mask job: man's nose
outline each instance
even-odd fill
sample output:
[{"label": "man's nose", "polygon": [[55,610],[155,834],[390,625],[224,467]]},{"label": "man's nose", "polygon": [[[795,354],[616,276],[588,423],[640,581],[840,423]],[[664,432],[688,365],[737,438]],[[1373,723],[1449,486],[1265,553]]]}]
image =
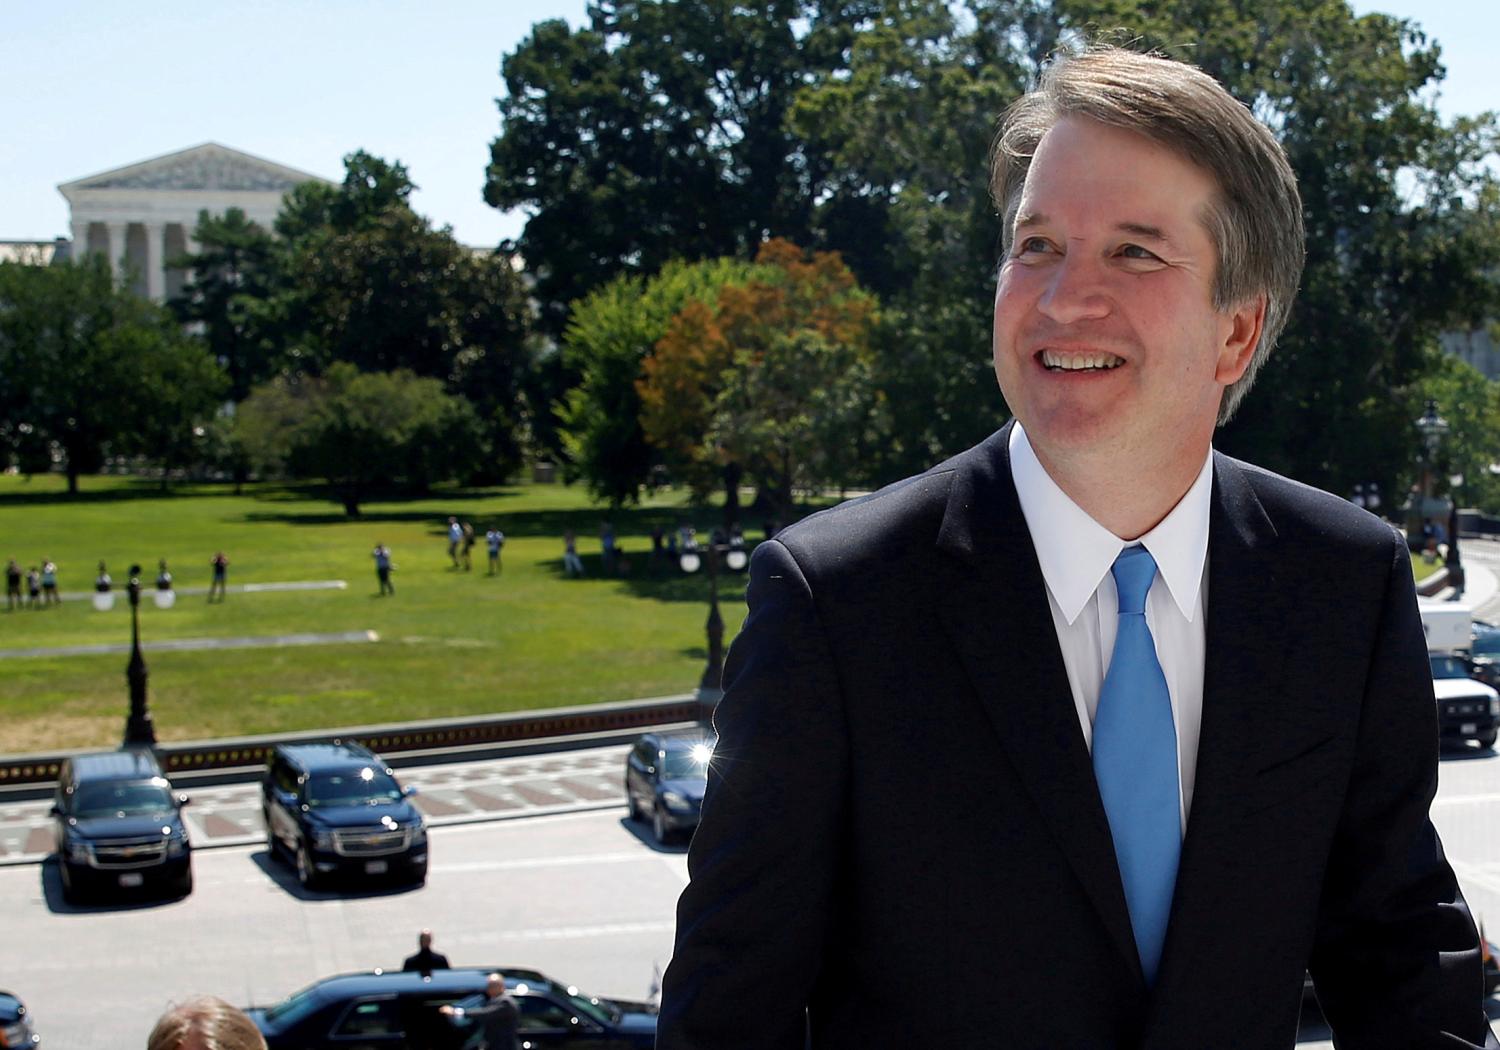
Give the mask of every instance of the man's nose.
[{"label": "man's nose", "polygon": [[1052,268],[1049,278],[1037,305],[1042,314],[1059,323],[1064,324],[1100,318],[1108,314],[1111,305],[1105,285],[1103,267],[1097,260],[1088,259],[1077,251],[1061,257]]}]

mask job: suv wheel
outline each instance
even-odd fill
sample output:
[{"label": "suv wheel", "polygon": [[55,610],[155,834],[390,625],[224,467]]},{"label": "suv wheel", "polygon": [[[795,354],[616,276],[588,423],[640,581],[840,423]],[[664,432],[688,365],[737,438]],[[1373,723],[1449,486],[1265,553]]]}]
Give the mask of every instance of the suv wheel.
[{"label": "suv wheel", "polygon": [[318,880],[316,870],[309,852],[305,844],[299,844],[296,855],[296,872],[300,884],[304,889],[311,890],[316,887]]},{"label": "suv wheel", "polygon": [[1479,735],[1475,738],[1480,748],[1485,749],[1491,748],[1495,745],[1497,738],[1497,730],[1493,729],[1489,731]]},{"label": "suv wheel", "polygon": [[652,828],[654,837],[659,844],[666,844],[671,834],[661,805],[659,801],[653,809],[652,818]]},{"label": "suv wheel", "polygon": [[191,894],[193,890],[194,882],[192,871],[188,870],[176,883],[174,887],[174,892],[180,897],[185,898]]},{"label": "suv wheel", "polygon": [[629,820],[635,823],[644,819],[644,815],[627,781],[626,788]]}]

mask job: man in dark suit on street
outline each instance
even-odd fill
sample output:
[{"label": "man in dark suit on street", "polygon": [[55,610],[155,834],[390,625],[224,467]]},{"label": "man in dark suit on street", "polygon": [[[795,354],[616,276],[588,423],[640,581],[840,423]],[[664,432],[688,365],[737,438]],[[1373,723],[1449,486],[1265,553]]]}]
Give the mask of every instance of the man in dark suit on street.
[{"label": "man in dark suit on street", "polygon": [[439,1011],[461,1032],[467,1033],[463,1043],[464,1050],[516,1050],[519,1009],[515,999],[508,994],[502,974],[494,973],[487,976],[485,992],[459,1004],[442,1006]]},{"label": "man in dark suit on street", "polygon": [[994,369],[1014,420],[980,445],[923,474],[801,522],[755,550],[745,626],[727,662],[716,753],[665,983],[657,1046],[665,1050],[874,1050],[911,1046],[1007,1050],[1286,1050],[1294,1043],[1304,970],[1310,970],[1340,1048],[1407,1050],[1495,1045],[1483,1012],[1478,935],[1427,814],[1437,784],[1435,705],[1405,546],[1386,524],[1340,500],[1214,452],[1213,429],[1232,414],[1285,323],[1302,269],[1303,225],[1294,175],[1272,134],[1199,69],[1165,59],[1102,47],[1053,62],[1037,89],[1008,110],[994,153],[992,187],[1005,224],[994,316]]},{"label": "man in dark suit on street", "polygon": [[402,971],[412,971],[427,975],[438,969],[449,969],[449,962],[446,956],[432,949],[433,935],[431,929],[422,929],[419,934],[419,951],[405,958]]}]

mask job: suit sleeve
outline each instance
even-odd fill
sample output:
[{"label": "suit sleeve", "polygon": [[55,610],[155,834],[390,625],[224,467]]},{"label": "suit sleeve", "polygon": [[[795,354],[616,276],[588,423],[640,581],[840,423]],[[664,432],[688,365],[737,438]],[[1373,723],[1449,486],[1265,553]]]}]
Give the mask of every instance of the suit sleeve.
[{"label": "suit sleeve", "polygon": [[688,858],[690,882],[679,900],[675,953],[664,978],[657,1042],[658,1050],[804,1050],[807,1008],[824,957],[833,889],[845,818],[847,745],[841,695],[831,650],[808,583],[789,549],[774,539],[758,546],[751,561],[748,617],[726,660],[724,696],[714,716],[718,737],[701,817]]},{"label": "suit sleeve", "polygon": [[1482,1009],[1483,994],[1478,935],[1428,814],[1437,786],[1437,724],[1431,676],[1407,552],[1398,538],[1393,538],[1390,569],[1360,717],[1354,766],[1326,875],[1310,968],[1322,1007],[1341,1050],[1410,1050],[1497,1046]]}]

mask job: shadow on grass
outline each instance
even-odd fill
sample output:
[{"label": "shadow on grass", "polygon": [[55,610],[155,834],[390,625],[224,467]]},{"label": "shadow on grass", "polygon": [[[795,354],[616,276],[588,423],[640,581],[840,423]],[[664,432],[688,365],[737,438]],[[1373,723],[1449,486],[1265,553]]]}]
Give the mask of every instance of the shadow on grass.
[{"label": "shadow on grass", "polygon": [[232,486],[228,483],[206,482],[173,482],[164,491],[158,479],[108,477],[108,487],[101,489],[88,487],[88,479],[83,479],[79,493],[71,494],[66,491],[7,491],[0,495],[0,506],[24,506],[104,504],[149,499],[168,499],[228,496],[232,494]]},{"label": "shadow on grass", "polygon": [[[629,571],[625,573],[605,574],[601,554],[580,555],[585,570],[583,580],[605,581],[619,584],[634,597],[666,602],[683,602],[707,605],[709,596],[709,581],[704,570],[690,575],[663,561],[653,563],[649,552],[639,552],[632,556],[627,548]],[[743,603],[748,573],[721,572],[718,579],[719,600],[722,605]],[[532,563],[552,574],[559,581],[570,582],[560,557]],[[698,650],[698,656],[707,655]]]}]

